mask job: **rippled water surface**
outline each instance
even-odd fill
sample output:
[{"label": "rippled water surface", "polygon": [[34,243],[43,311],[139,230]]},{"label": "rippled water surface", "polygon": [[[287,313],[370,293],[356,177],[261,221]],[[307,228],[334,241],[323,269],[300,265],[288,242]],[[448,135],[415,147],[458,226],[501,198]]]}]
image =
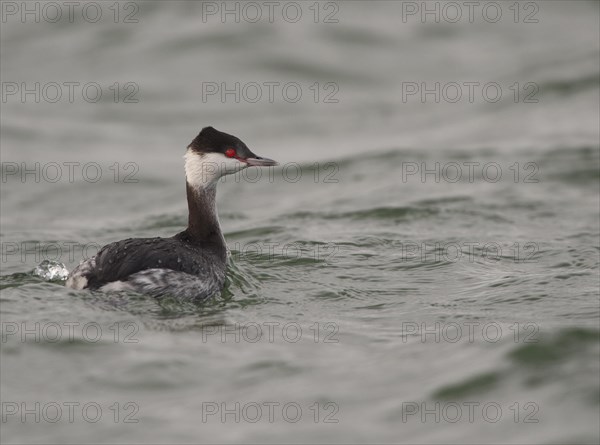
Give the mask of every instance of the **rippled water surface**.
[{"label": "rippled water surface", "polygon": [[[94,24],[81,19],[37,23],[9,17],[1,23],[2,86],[95,81],[104,95],[94,104],[77,96],[52,103],[44,97],[9,95],[1,101],[2,198],[1,351],[2,441],[9,443],[367,443],[597,443],[600,438],[599,244],[599,7],[597,1],[536,2],[538,23],[523,23],[524,4],[517,24],[508,3],[503,3],[503,20],[448,23],[403,16],[403,2],[322,2],[317,24],[310,3],[301,3],[303,18],[294,24],[279,17],[254,23],[203,16],[203,2],[135,2],[137,23],[115,22],[108,4],[102,4],[103,19]],[[219,297],[200,305],[127,294],[104,294],[71,290],[33,275],[32,270],[45,258],[62,262],[70,269],[105,243],[129,237],[170,236],[186,227],[187,219],[182,159],[186,144],[207,124],[239,136],[258,154],[279,160],[281,167],[222,180],[218,194],[219,215],[231,254],[226,288]],[[253,101],[205,94],[208,83],[235,89],[235,83],[296,82],[303,96],[295,102],[277,96]],[[403,94],[412,86],[434,88],[436,82],[485,85],[494,81],[503,95],[493,102],[476,87],[472,101]],[[124,103],[123,96],[135,90],[135,103]],[[324,16],[333,12],[338,23],[324,23]],[[114,82],[122,95],[114,101]]]}]

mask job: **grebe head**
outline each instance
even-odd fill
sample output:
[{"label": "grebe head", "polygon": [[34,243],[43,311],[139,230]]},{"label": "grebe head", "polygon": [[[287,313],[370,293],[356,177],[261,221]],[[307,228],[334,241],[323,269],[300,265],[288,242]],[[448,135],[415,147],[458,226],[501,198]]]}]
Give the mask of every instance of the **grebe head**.
[{"label": "grebe head", "polygon": [[204,187],[215,186],[219,178],[225,175],[232,174],[250,166],[273,166],[278,165],[276,161],[255,155],[241,140],[234,136],[219,131],[211,127],[205,127],[191,143],[187,148],[185,156],[185,169],[187,182],[194,187]]}]

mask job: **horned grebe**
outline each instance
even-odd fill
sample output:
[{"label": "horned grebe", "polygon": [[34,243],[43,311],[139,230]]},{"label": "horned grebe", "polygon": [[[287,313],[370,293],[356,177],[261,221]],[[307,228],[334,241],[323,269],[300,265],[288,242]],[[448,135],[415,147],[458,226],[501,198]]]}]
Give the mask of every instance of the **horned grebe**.
[{"label": "horned grebe", "polygon": [[178,298],[193,299],[204,299],[220,291],[224,285],[227,260],[227,249],[220,227],[216,207],[216,185],[221,176],[235,173],[250,166],[275,166],[278,162],[257,156],[237,137],[221,132],[211,127],[205,127],[186,149],[185,160],[186,185],[189,216],[187,229],[170,238],[138,238],[122,240],[105,246],[95,256],[80,263],[69,276],[65,286],[75,289],[98,289],[102,291],[130,290],[158,297],[168,295]]}]

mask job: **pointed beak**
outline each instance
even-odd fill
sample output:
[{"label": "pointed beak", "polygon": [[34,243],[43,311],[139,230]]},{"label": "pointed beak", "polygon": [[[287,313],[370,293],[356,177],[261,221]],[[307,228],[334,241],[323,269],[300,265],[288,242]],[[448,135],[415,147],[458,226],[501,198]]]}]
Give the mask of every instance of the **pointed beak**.
[{"label": "pointed beak", "polygon": [[243,159],[249,166],[264,167],[271,166],[275,166],[279,163],[271,159],[259,157],[257,155],[256,157]]}]

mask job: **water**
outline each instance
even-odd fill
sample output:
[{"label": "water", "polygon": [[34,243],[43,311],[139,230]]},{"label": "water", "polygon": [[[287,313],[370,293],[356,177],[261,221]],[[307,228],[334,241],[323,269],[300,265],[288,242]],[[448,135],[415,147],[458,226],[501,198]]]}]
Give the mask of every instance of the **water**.
[{"label": "water", "polygon": [[[365,443],[597,443],[599,439],[599,83],[599,7],[597,2],[537,2],[536,23],[522,23],[533,10],[522,2],[518,24],[508,3],[502,3],[503,19],[493,24],[476,15],[473,23],[402,19],[402,2],[321,2],[319,23],[314,23],[312,3],[302,3],[303,18],[294,24],[278,17],[253,23],[202,16],[201,2],[136,2],[140,10],[124,9],[117,24],[107,3],[102,5],[103,19],[91,24],[79,16],[54,23],[9,18],[1,24],[2,82],[60,84],[64,96],[54,104],[44,97],[9,95],[2,104],[2,295],[2,441],[14,443],[259,443]],[[286,167],[228,180],[218,186],[219,215],[232,256],[227,286],[220,297],[201,306],[126,294],[108,295],[65,289],[60,282],[47,282],[31,273],[44,259],[62,262],[70,269],[101,245],[128,237],[171,236],[187,223],[181,158],[185,147],[205,124],[238,135],[259,155],[275,158]],[[93,104],[76,94],[71,104],[64,82],[98,83],[103,97]],[[271,104],[264,82],[297,82],[303,95],[295,104],[277,92]],[[211,86],[232,88],[240,81],[240,96],[201,95]],[[432,88],[440,82],[440,98],[407,94],[414,85]],[[252,103],[241,95],[242,84],[250,98],[252,81],[262,86],[262,98]],[[491,81],[501,87],[502,97],[493,102],[481,89]],[[452,103],[451,81],[461,85],[462,99]],[[471,104],[465,82],[478,82]],[[332,13],[339,23],[324,23],[324,16]],[[129,12],[139,23],[122,23]],[[139,102],[123,103],[127,93]]]}]

